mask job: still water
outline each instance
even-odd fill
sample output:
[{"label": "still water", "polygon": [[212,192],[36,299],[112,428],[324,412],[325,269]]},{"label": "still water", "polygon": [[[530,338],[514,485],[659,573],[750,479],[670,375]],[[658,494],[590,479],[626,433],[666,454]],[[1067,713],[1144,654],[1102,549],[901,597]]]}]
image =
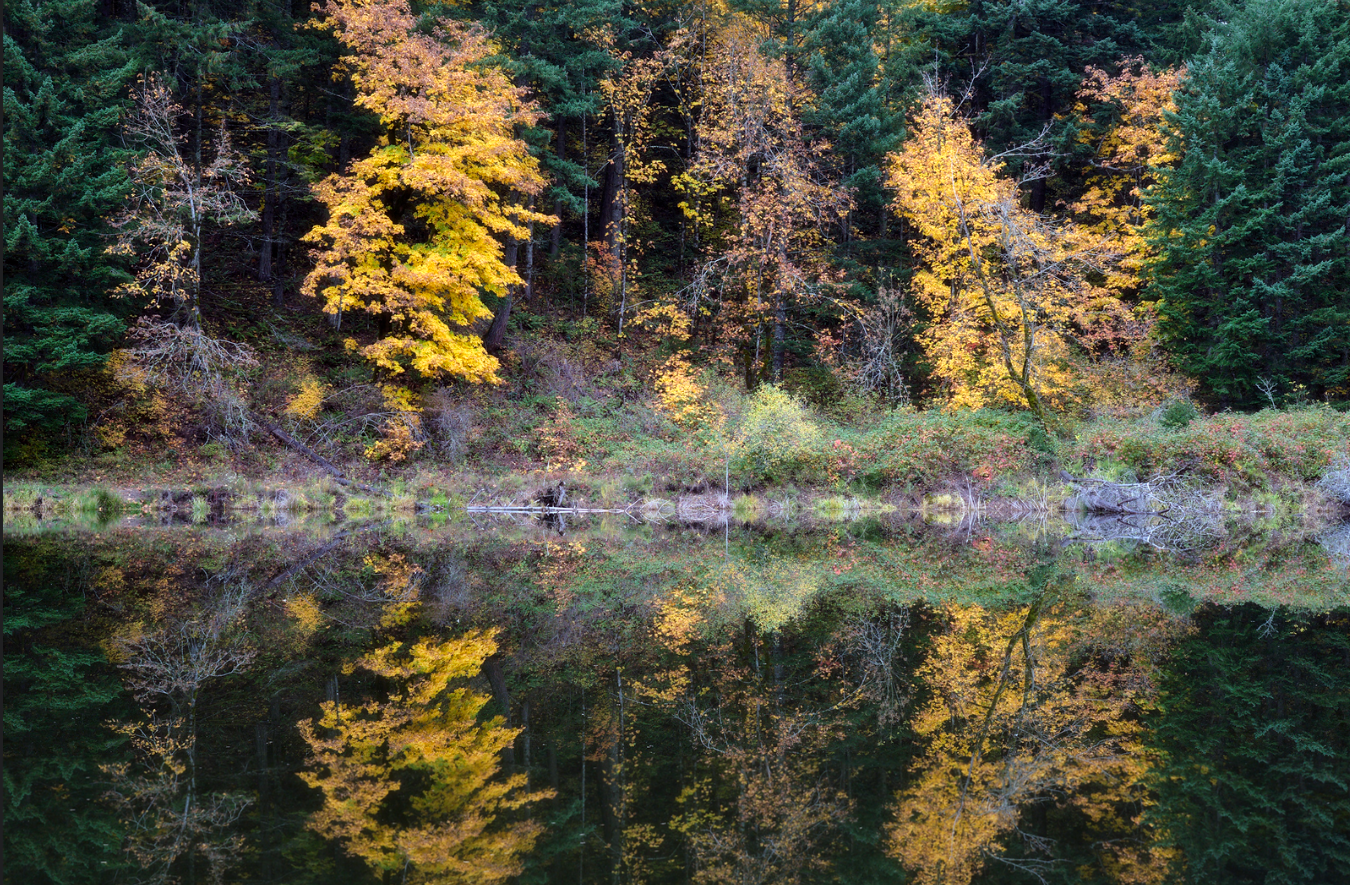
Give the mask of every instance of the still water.
[{"label": "still water", "polygon": [[8,883],[900,883],[1350,883],[1350,584],[1343,527],[1216,525],[1166,537],[1124,526],[968,523],[935,527],[896,517],[819,522],[781,517],[746,526],[642,524],[617,515],[559,526],[501,519],[317,524],[119,524],[52,529],[8,525],[4,543],[4,867]]}]

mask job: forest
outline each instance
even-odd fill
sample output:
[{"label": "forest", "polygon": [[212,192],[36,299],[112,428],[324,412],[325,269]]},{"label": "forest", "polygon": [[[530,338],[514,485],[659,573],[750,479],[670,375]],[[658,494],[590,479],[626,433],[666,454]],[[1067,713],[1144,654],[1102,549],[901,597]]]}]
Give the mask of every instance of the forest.
[{"label": "forest", "polygon": [[[947,473],[997,474],[1006,466],[961,448],[995,452],[1008,437],[1072,468],[1111,461],[1136,475],[1171,467],[1264,488],[1269,470],[1310,481],[1344,455],[1350,385],[1350,6],[1343,0],[819,0],[539,0],[255,2],[88,0],[5,0],[4,464],[45,477],[132,476],[154,470],[263,475],[294,457],[372,478],[419,465],[670,474],[735,473],[740,483],[926,480]],[[918,438],[935,441],[887,473],[875,464]]]}]

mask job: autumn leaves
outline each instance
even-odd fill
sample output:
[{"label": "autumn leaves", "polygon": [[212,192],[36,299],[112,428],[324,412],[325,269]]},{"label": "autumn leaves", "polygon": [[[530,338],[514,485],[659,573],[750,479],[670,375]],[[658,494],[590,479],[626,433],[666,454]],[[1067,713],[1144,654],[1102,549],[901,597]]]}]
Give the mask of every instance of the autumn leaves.
[{"label": "autumn leaves", "polygon": [[316,194],[329,211],[329,219],[305,238],[318,246],[316,266],[303,283],[304,293],[324,299],[325,310],[340,322],[345,311],[362,311],[380,319],[381,335],[371,344],[348,343],[391,377],[410,371],[425,377],[449,376],[477,381],[495,381],[497,362],[467,327],[492,315],[481,299],[482,293],[503,296],[521,280],[503,258],[502,237],[524,238],[529,220],[552,220],[523,207],[524,199],[541,192],[544,178],[517,131],[538,119],[532,105],[501,71],[485,62],[495,49],[481,30],[446,19],[430,34],[420,31],[406,1],[332,0],[320,25],[334,34],[349,51],[344,60],[358,92],[357,104],[378,114],[386,131],[378,146],[343,174],[332,175],[317,185]]},{"label": "autumn leaves", "polygon": [[[420,29],[405,0],[331,0],[320,25],[341,40],[360,105],[378,114],[386,134],[370,154],[316,188],[330,218],[306,237],[318,247],[316,266],[303,285],[338,321],[350,310],[376,315],[381,329],[372,344],[349,343],[386,374],[493,381],[498,365],[471,328],[491,315],[481,296],[507,296],[521,280],[504,259],[502,243],[526,237],[525,225],[555,221],[528,208],[545,184],[539,165],[519,135],[540,117],[530,98],[489,61],[494,47],[478,28],[443,19],[431,33]],[[1136,345],[1146,330],[1120,299],[1122,288],[1138,287],[1138,238],[1120,206],[1135,205],[1145,160],[1135,163],[1124,200],[1118,175],[1091,188],[1072,220],[1053,221],[1022,206],[1018,183],[984,149],[941,89],[930,83],[904,145],[887,158],[892,210],[912,226],[910,296],[927,319],[918,340],[946,406],[961,409],[1006,404],[1029,409],[1045,424],[1054,412],[1083,405],[1095,387],[1092,362]],[[681,30],[661,52],[666,65],[696,70],[685,112],[693,115],[689,167],[677,177],[689,223],[713,248],[684,308],[719,325],[714,337],[778,381],[782,374],[787,324],[803,302],[827,299],[840,274],[830,266],[828,233],[851,209],[850,191],[827,174],[826,143],[806,136],[800,119],[809,97],[789,58],[769,52],[770,36],[752,18],[725,8],[717,15]],[[1149,129],[1159,116],[1134,113],[1128,124]],[[1162,96],[1170,81],[1148,82]],[[1121,85],[1102,81],[1103,95]]]}]

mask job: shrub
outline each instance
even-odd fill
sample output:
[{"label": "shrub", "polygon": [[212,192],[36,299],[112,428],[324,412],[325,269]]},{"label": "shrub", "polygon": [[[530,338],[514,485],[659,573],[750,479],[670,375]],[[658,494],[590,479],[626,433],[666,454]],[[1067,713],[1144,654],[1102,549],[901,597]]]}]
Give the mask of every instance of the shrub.
[{"label": "shrub", "polygon": [[1189,400],[1181,399],[1176,399],[1170,401],[1159,410],[1159,422],[1165,429],[1178,429],[1186,427],[1199,416],[1199,412]]},{"label": "shrub", "polygon": [[746,472],[755,479],[767,482],[778,481],[815,472],[824,466],[825,458],[822,429],[811,418],[800,401],[781,388],[767,385],[758,389],[751,398],[746,414],[733,442],[733,450],[738,472]]},{"label": "shrub", "polygon": [[1100,420],[1087,428],[1068,446],[1070,458],[1114,459],[1132,469],[1140,478],[1177,472],[1192,474],[1205,479],[1265,488],[1272,478],[1279,476],[1308,481],[1317,480],[1330,465],[1350,454],[1350,417],[1320,406],[1286,411],[1265,410],[1254,414],[1223,414],[1195,420],[1179,430],[1165,431],[1143,424]]}]

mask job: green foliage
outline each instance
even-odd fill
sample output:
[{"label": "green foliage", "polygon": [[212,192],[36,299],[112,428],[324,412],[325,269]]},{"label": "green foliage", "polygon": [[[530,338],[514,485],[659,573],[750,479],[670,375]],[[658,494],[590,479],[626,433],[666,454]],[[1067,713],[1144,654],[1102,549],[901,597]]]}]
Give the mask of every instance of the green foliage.
[{"label": "green foliage", "polygon": [[1199,412],[1191,401],[1184,399],[1175,399],[1164,405],[1159,415],[1159,422],[1164,428],[1173,430],[1183,428],[1199,417]]},{"label": "green foliage", "polygon": [[108,26],[94,0],[37,3],[5,0],[4,179],[5,426],[9,450],[23,433],[81,422],[86,414],[74,391],[61,384],[62,377],[101,366],[125,326],[108,294],[126,275],[105,254],[107,219],[120,204],[129,188],[114,135],[123,101],[121,90],[132,74],[119,32]]},{"label": "green foliage", "polygon": [[1162,762],[1152,777],[1159,801],[1144,816],[1161,834],[1164,845],[1181,849],[1185,867],[1168,881],[1195,883],[1258,881],[1278,885],[1341,882],[1350,864],[1350,746],[1350,685],[1344,663],[1350,648],[1344,617],[1296,618],[1247,606],[1202,611],[1203,627],[1177,650],[1168,666],[1156,712],[1148,717],[1152,748]]},{"label": "green foliage", "polygon": [[6,881],[51,885],[107,882],[127,866],[121,851],[122,827],[114,815],[97,801],[103,790],[98,766],[117,758],[121,741],[100,724],[120,712],[121,687],[102,653],[78,646],[60,633],[77,624],[85,606],[85,595],[60,586],[68,563],[47,541],[5,544],[4,779],[4,849]]},{"label": "green foliage", "polygon": [[1030,471],[1035,467],[1033,439],[1039,447],[1045,444],[1044,432],[1022,416],[982,410],[977,412],[939,413],[896,412],[863,435],[857,445],[860,469],[865,480],[875,484],[934,482],[965,473],[986,481],[998,475]]},{"label": "green foliage", "polygon": [[1314,481],[1337,459],[1344,458],[1350,445],[1350,416],[1323,407],[1286,411],[1267,410],[1250,415],[1223,414],[1190,422],[1183,427],[1167,430],[1141,422],[1129,423],[1103,419],[1081,430],[1075,440],[1066,444],[1068,461],[1080,461],[1087,456],[1102,462],[1112,458],[1132,469],[1141,480],[1160,473],[1185,472],[1203,478],[1263,488],[1278,477]]},{"label": "green foliage", "polygon": [[733,442],[737,471],[745,473],[757,481],[779,482],[809,473],[820,468],[823,458],[823,432],[818,423],[811,418],[803,404],[789,393],[776,386],[766,385],[759,388],[751,397],[746,413]]},{"label": "green foliage", "polygon": [[1171,150],[1182,157],[1176,168],[1163,171],[1146,198],[1156,213],[1148,234],[1158,256],[1149,269],[1151,297],[1157,300],[1160,336],[1181,370],[1199,379],[1204,397],[1219,405],[1252,409],[1277,394],[1284,399],[1342,397],[1350,394],[1350,253],[1344,225],[1350,210],[1350,7],[1342,0],[1256,0],[1222,9],[1203,52],[1191,62],[1168,124]]}]

